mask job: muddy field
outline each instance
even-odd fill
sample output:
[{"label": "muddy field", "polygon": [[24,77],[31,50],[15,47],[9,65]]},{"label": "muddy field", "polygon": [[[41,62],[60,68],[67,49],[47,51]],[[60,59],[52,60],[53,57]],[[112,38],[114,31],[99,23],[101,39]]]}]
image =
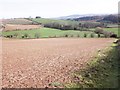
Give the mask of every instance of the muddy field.
[{"label": "muddy field", "polygon": [[32,21],[22,18],[13,18],[15,19],[11,18],[13,19],[0,19],[0,22],[2,22],[2,24],[9,24],[22,25],[30,25],[28,24],[32,25],[34,23]]},{"label": "muddy field", "polygon": [[3,44],[2,42],[3,47],[3,51],[2,56],[3,56],[2,63],[2,86],[5,87],[12,87],[17,88],[21,87],[24,88],[37,87],[37,88],[49,86],[50,83],[55,82],[63,83],[70,82],[70,73],[71,73],[75,70],[82,68],[84,68],[85,64],[95,55],[98,50],[103,49],[111,44],[114,40],[112,39],[68,39],[64,39],[60,38],[62,39],[46,39],[26,40],[3,40]]},{"label": "muddy field", "polygon": [[37,29],[41,27],[41,25],[20,25],[10,24],[6,24],[4,29],[2,30],[7,31],[20,30],[26,30]]}]

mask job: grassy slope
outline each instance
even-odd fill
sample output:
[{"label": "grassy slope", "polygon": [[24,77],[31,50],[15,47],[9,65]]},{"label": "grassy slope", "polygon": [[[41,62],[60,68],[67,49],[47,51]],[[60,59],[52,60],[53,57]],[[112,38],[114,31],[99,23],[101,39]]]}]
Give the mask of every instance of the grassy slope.
[{"label": "grassy slope", "polygon": [[[40,18],[38,19],[33,19],[33,21],[34,21],[45,24],[48,23],[56,22],[61,23],[72,24],[85,23],[85,22],[72,21],[68,20],[58,20],[48,19]],[[118,35],[118,28],[117,27],[115,28],[105,28],[104,30],[110,31],[113,32]],[[94,23],[99,23],[97,22],[91,22]],[[110,23],[109,27],[111,25]],[[95,30],[94,28],[93,30]],[[117,25],[116,24],[116,26],[117,26]]]},{"label": "grassy slope", "polygon": [[118,79],[119,71],[118,69],[119,67],[118,60],[119,62],[118,49],[116,47],[111,47],[107,49],[103,52],[104,51],[99,52],[97,57],[92,61],[88,63],[88,67],[86,69],[82,70],[80,70],[76,72],[72,75],[73,79],[72,83],[71,83],[64,85],[68,88],[118,88],[119,85],[118,84],[119,77]]},{"label": "grassy slope", "polygon": [[4,36],[9,35],[15,35],[13,34],[18,33],[19,34],[19,38],[26,33],[30,35],[31,38],[34,38],[35,33],[37,33],[41,35],[39,36],[43,38],[44,36],[44,38],[47,37],[52,37],[57,36],[58,37],[66,35],[66,34],[70,36],[72,35],[75,36],[80,35],[80,37],[83,37],[84,33],[85,33],[89,34],[88,36],[89,38],[89,36],[91,32],[80,31],[68,30],[65,31],[56,29],[46,28],[42,28],[40,29],[30,30],[26,30],[12,31],[3,32],[3,34]]},{"label": "grassy slope", "polygon": [[60,23],[69,24],[67,23],[71,24],[80,23],[76,21],[64,20],[60,20],[48,19],[43,18],[39,18],[37,19],[32,19],[32,20],[37,22],[40,23],[44,24],[48,23],[52,23],[57,22],[55,23]]}]

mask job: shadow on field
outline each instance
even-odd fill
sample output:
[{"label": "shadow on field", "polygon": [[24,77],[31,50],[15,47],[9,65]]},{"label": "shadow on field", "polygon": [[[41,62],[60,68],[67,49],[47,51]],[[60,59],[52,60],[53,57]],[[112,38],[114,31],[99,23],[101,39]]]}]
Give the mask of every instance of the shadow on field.
[{"label": "shadow on field", "polygon": [[118,90],[120,83],[119,84],[120,80],[120,77],[119,79],[120,73],[120,65],[119,67],[120,61],[120,46],[110,46],[112,47],[108,48],[104,51],[98,51],[98,56],[95,57],[92,61],[87,64],[87,68],[83,70],[79,70],[79,71],[73,73],[72,76],[72,83],[66,84],[65,87],[68,88],[117,88]]}]

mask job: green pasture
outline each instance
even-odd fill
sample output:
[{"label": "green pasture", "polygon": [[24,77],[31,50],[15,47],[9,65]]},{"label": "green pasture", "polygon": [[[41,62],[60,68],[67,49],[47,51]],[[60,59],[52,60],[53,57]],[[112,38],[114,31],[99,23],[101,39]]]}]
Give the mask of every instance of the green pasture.
[{"label": "green pasture", "polygon": [[[68,38],[69,37],[84,37],[84,34],[87,34],[87,37],[90,37],[90,34],[93,32],[86,31],[82,31],[68,30],[61,30],[57,29],[45,28],[42,28],[38,29],[28,30],[24,30],[10,31],[6,31],[5,33],[5,30],[2,34],[3,36],[12,35],[18,34],[18,37],[16,38],[21,38],[22,35],[27,34],[31,37],[29,38],[35,38],[35,34],[39,34],[40,38],[56,37],[65,37],[66,34]],[[93,35],[96,37],[96,34]]]}]

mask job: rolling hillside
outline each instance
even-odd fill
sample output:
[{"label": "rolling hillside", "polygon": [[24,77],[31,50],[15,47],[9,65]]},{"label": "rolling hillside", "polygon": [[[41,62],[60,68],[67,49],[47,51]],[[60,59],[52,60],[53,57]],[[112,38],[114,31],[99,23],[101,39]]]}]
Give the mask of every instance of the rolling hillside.
[{"label": "rolling hillside", "polygon": [[13,19],[2,19],[2,23],[5,24],[14,24],[27,25],[35,24],[35,23],[29,20],[22,18],[17,18]]},{"label": "rolling hillside", "polygon": [[74,18],[73,20],[78,21],[88,21],[86,22],[90,21],[88,22],[94,22],[92,21],[97,22],[111,23],[117,23],[118,21],[118,15],[114,14],[110,14],[112,15],[102,15],[88,16],[80,17],[78,18]]},{"label": "rolling hillside", "polygon": [[77,21],[65,20],[58,20],[52,19],[40,18],[36,18],[31,20],[34,22],[36,22],[42,24],[53,23],[57,23],[70,24],[79,23]]}]

